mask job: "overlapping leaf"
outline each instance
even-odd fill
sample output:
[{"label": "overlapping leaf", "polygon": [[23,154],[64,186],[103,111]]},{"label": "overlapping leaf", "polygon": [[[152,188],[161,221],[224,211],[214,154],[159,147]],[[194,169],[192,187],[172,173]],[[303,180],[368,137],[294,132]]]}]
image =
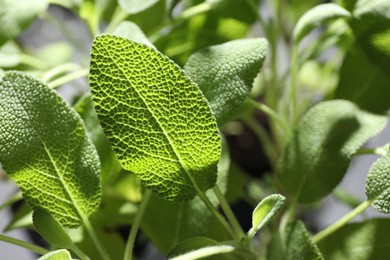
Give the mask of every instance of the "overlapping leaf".
[{"label": "overlapping leaf", "polygon": [[279,161],[277,169],[277,174],[281,184],[286,191],[302,202],[309,203],[317,201],[331,192],[342,179],[348,167],[351,156],[354,152],[370,138],[380,132],[385,126],[387,121],[387,117],[382,115],[372,114],[359,109],[356,105],[348,101],[337,100],[323,102],[315,106],[304,116],[286,149]]},{"label": "overlapping leaf", "polygon": [[217,126],[206,100],[198,88],[185,74],[180,68],[165,56],[148,46],[115,36],[109,35],[103,35],[96,38],[92,47],[90,73],[90,81],[91,91],[97,114],[107,137],[123,167],[137,174],[144,184],[164,198],[172,200],[188,200],[194,197],[197,189],[204,191],[213,186],[216,180],[217,165],[220,155],[220,138]]},{"label": "overlapping leaf", "polygon": [[0,142],[0,161],[4,169],[16,182],[22,191],[23,195],[33,208],[43,208],[52,214],[62,225],[72,227],[78,226],[83,218],[87,218],[91,214],[96,211],[100,202],[100,187],[99,180],[100,164],[95,148],[85,132],[81,120],[77,115],[55,92],[39,81],[28,75],[16,72],[6,72],[0,80]]},{"label": "overlapping leaf", "polygon": [[250,93],[254,79],[259,72],[265,59],[268,45],[266,39],[241,39],[206,48],[192,55],[186,64],[185,69],[189,76],[197,83],[208,100],[211,108],[219,124],[221,124],[229,119],[229,118]]}]

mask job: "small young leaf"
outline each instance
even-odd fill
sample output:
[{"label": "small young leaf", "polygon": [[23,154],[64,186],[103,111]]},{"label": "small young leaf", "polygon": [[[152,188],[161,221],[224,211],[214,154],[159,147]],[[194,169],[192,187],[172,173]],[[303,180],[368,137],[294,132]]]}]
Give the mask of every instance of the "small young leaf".
[{"label": "small young leaf", "polygon": [[350,12],[349,12],[340,6],[336,4],[332,3],[328,3],[322,4],[316,6],[305,13],[299,20],[296,25],[294,29],[293,36],[295,42],[298,43],[313,29],[320,25],[327,23],[328,21],[343,17],[349,17],[351,16]]},{"label": "small young leaf", "polygon": [[302,119],[297,129],[277,165],[277,174],[283,188],[301,202],[306,203],[311,203],[319,200],[324,197],[332,191],[342,179],[348,167],[351,156],[354,152],[370,138],[380,132],[385,126],[387,122],[387,117],[382,115],[372,114],[359,109],[356,105],[348,101],[340,100],[334,100],[320,103],[313,107]]},{"label": "small young leaf", "polygon": [[48,4],[46,0],[36,0],[22,1],[4,0],[0,0],[0,46],[10,39],[12,39],[21,33],[39,14],[47,9]]},{"label": "small young leaf", "polygon": [[266,39],[241,39],[206,48],[192,55],[186,64],[185,69],[189,76],[197,83],[208,100],[212,111],[217,120],[218,124],[221,124],[228,120],[249,94],[252,87],[252,83],[259,72],[265,59],[268,45]]},{"label": "small young leaf", "polygon": [[59,222],[49,213],[44,210],[38,209],[33,212],[33,223],[38,232],[42,235],[43,238],[51,244],[56,246],[60,248],[70,248],[74,245],[71,239]]},{"label": "small young leaf", "polygon": [[58,250],[50,252],[39,258],[36,260],[72,260],[72,258],[69,252],[70,251],[68,251],[64,249],[59,249],[61,250]]},{"label": "small young leaf", "polygon": [[149,46],[153,48],[155,48],[154,46],[149,40],[144,33],[139,27],[138,25],[132,22],[128,21],[123,21],[125,22],[120,23],[113,33],[113,35],[115,35],[140,43],[142,43]]},{"label": "small young leaf", "polygon": [[119,0],[118,2],[121,7],[126,13],[131,14],[135,14],[144,11],[144,10],[149,8],[161,0],[141,0],[143,1],[135,0]]},{"label": "small young leaf", "polygon": [[390,242],[388,238],[390,227],[390,219],[372,219],[358,223],[347,224],[332,234],[328,236],[319,242],[318,246],[326,259],[343,259],[364,260],[387,259],[390,254]]},{"label": "small young leaf", "polygon": [[287,235],[286,240],[287,242],[285,247],[286,249],[286,257],[283,259],[291,259],[314,260],[322,260],[324,259],[320,251],[316,245],[312,241],[307,231],[305,225],[300,221],[290,224],[287,228]]},{"label": "small young leaf", "polygon": [[112,35],[97,36],[92,46],[90,72],[90,82],[92,97],[98,117],[107,137],[123,168],[136,173],[146,187],[156,192],[163,197],[170,200],[188,200],[194,197],[197,189],[204,191],[214,186],[216,180],[217,164],[220,157],[221,141],[217,125],[205,98],[197,87],[179,67],[165,56],[157,51],[145,45]]},{"label": "small young leaf", "polygon": [[63,225],[69,227],[77,227],[83,218],[87,217],[97,210],[100,202],[100,193],[99,174],[100,164],[95,148],[86,134],[81,120],[75,112],[66,104],[64,100],[46,85],[29,75],[17,72],[6,72],[0,80],[0,161],[5,171],[16,181],[28,203],[35,209],[40,208],[47,210]]},{"label": "small young leaf", "polygon": [[253,238],[255,234],[271,220],[279,211],[284,204],[285,202],[285,197],[281,195],[277,194],[273,194],[263,199],[256,207],[253,212],[252,219],[252,227],[248,232],[248,234],[249,238]]},{"label": "small young leaf", "polygon": [[373,206],[380,212],[388,214],[390,213],[390,152],[380,158],[375,162],[371,168],[367,177],[366,186],[366,195],[370,200],[374,199]]}]

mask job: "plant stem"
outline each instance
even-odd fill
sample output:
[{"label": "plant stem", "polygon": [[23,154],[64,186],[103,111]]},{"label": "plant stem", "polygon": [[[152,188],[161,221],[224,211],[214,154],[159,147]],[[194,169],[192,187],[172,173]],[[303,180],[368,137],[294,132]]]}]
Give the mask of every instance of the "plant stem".
[{"label": "plant stem", "polygon": [[20,194],[22,193],[17,193],[17,194],[13,196],[1,205],[0,206],[0,211],[5,208],[22,199],[24,197]]},{"label": "plant stem", "polygon": [[371,205],[374,199],[370,199],[365,201],[349,213],[328,227],[318,233],[312,237],[313,242],[316,243],[320,242],[321,240],[330,235],[346,224],[355,217],[361,213]]},{"label": "plant stem", "polygon": [[24,54],[20,54],[20,62],[26,65],[39,70],[43,70],[46,69],[48,65],[47,66],[46,62],[34,56],[28,54],[22,53]]},{"label": "plant stem", "polygon": [[46,249],[32,244],[24,241],[7,236],[0,234],[0,241],[3,241],[12,244],[22,247],[39,254],[43,255],[50,252],[50,251]]},{"label": "plant stem", "polygon": [[79,248],[74,244],[73,245],[70,249],[79,257],[80,257],[80,260],[89,260],[89,257]]},{"label": "plant stem", "polygon": [[223,217],[212,204],[211,202],[205,194],[204,192],[200,191],[198,187],[196,187],[197,194],[200,199],[205,203],[208,208],[217,219],[220,223],[231,236],[238,241],[240,238],[240,237],[236,235],[236,234],[228,224],[224,218]]},{"label": "plant stem", "polygon": [[107,33],[113,33],[119,24],[127,18],[128,14],[125,12],[123,10],[120,6],[121,5],[118,5],[114,12],[113,18],[108,25],[105,31]]},{"label": "plant stem", "polygon": [[143,217],[147,206],[149,201],[152,194],[151,190],[146,190],[144,194],[140,205],[133,224],[132,225],[126,245],[125,253],[124,256],[124,260],[131,260],[132,258],[133,253],[133,249],[137,233],[141,223]]},{"label": "plant stem", "polygon": [[263,112],[280,125],[285,132],[285,133],[289,135],[291,131],[287,123],[274,111],[271,108],[264,104],[258,102],[250,98],[249,97],[246,101],[254,107]]},{"label": "plant stem", "polygon": [[289,101],[290,99],[291,118],[292,126],[295,126],[298,121],[297,106],[297,81],[298,65],[299,67],[298,60],[298,43],[294,42],[293,45],[292,55],[291,60],[291,73],[290,92]]},{"label": "plant stem", "polygon": [[176,23],[178,23],[191,18],[197,15],[210,11],[212,8],[212,7],[209,3],[205,2],[191,7],[183,11],[184,12],[173,21]]},{"label": "plant stem", "polygon": [[389,144],[386,144],[386,145],[376,148],[363,148],[356,151],[352,156],[356,156],[361,155],[370,154],[385,155],[389,150]]},{"label": "plant stem", "polygon": [[92,241],[102,258],[102,259],[107,260],[111,259],[110,258],[103,246],[97,235],[94,230],[91,224],[87,218],[83,218],[83,224],[85,229],[89,235],[92,240]]},{"label": "plant stem", "polygon": [[64,63],[66,64],[62,64],[51,69],[44,73],[42,77],[43,81],[48,82],[52,79],[61,74],[68,71],[74,71],[80,69],[80,67],[78,64],[72,63]]},{"label": "plant stem", "polygon": [[226,216],[234,231],[237,236],[242,238],[245,237],[245,234],[237,219],[231,209],[229,205],[219,187],[218,184],[216,184],[213,189],[214,193],[215,193]]},{"label": "plant stem", "polygon": [[64,76],[53,81],[49,83],[48,84],[50,88],[54,89],[66,83],[74,80],[81,77],[87,76],[89,72],[89,69],[83,69],[79,70]]}]

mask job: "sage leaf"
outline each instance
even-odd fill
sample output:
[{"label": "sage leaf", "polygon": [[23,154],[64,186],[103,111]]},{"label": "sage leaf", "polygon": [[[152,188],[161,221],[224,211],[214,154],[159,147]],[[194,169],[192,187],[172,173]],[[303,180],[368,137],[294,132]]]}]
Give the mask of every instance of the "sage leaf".
[{"label": "sage leaf", "polygon": [[351,16],[350,12],[338,5],[333,3],[327,3],[323,4],[317,5],[305,13],[298,21],[294,29],[293,34],[293,38],[296,43],[298,43],[309,33],[315,28],[328,22],[335,19],[344,17],[344,19]]},{"label": "sage leaf", "polygon": [[60,248],[70,248],[73,246],[73,242],[67,233],[61,225],[51,214],[46,211],[41,209],[36,209],[33,214],[33,223],[38,232],[42,235],[43,238],[51,244],[56,246]]},{"label": "sage leaf", "polygon": [[149,40],[144,33],[139,27],[138,25],[132,22],[128,21],[123,21],[125,22],[120,23],[113,33],[113,35],[116,35],[121,37],[124,38],[135,41],[135,42],[142,43],[149,46],[153,48],[155,48],[154,46]]},{"label": "sage leaf", "polygon": [[285,248],[286,248],[285,259],[292,259],[313,260],[323,260],[324,258],[321,253],[316,244],[313,243],[307,231],[305,225],[301,221],[297,221],[287,226],[287,235],[286,240],[287,242]]},{"label": "sage leaf", "polygon": [[252,219],[252,227],[248,232],[248,234],[249,238],[253,238],[256,233],[263,227],[277,214],[284,204],[285,202],[285,197],[279,194],[272,194],[263,199],[256,207],[253,212]]},{"label": "sage leaf", "polygon": [[218,245],[218,242],[212,239],[205,237],[193,237],[183,241],[178,244],[168,253],[167,258],[168,259],[172,258],[196,249],[202,248],[208,246],[213,246]]},{"label": "sage leaf", "polygon": [[268,45],[266,39],[241,39],[206,48],[193,54],[189,59],[184,68],[188,74],[198,85],[208,100],[212,111],[217,120],[218,124],[220,125],[229,119],[250,93],[252,86],[254,80],[261,68],[266,56]]},{"label": "sage leaf", "polygon": [[312,203],[321,199],[331,192],[343,178],[348,167],[352,154],[370,138],[378,133],[385,127],[387,120],[386,116],[374,114],[361,110],[351,102],[343,100],[333,100],[319,103],[308,111],[299,124],[297,129],[280,159],[277,166],[277,176],[284,190],[292,195],[299,201],[305,203]]},{"label": "sage leaf", "polygon": [[165,56],[152,48],[123,38],[111,35],[102,35],[95,38],[92,48],[89,80],[92,97],[98,117],[107,137],[123,168],[133,172],[140,178],[144,185],[166,199],[171,200],[190,200],[195,196],[198,190],[204,191],[214,186],[216,181],[217,165],[221,151],[221,141],[217,125],[205,98],[197,87],[179,67]]},{"label": "sage leaf", "polygon": [[157,3],[160,0],[141,0],[143,1],[135,0],[118,0],[118,2],[121,7],[126,13],[131,14],[135,14],[143,11],[147,9]]},{"label": "sage leaf", "polygon": [[390,152],[380,158],[375,162],[371,168],[367,177],[366,184],[366,194],[369,200],[373,200],[373,206],[380,212],[388,214],[390,213]]},{"label": "sage leaf", "polygon": [[382,259],[386,259],[390,254],[390,242],[388,238],[388,231],[390,228],[390,219],[382,219],[376,218],[357,223],[348,224],[342,227],[335,232],[325,238],[318,243],[319,248],[326,259],[350,259],[359,260]]},{"label": "sage leaf", "polygon": [[69,252],[70,251],[68,251],[64,249],[59,249],[61,250],[58,250],[50,252],[39,258],[37,259],[40,260],[72,260],[72,258]]},{"label": "sage leaf", "polygon": [[38,15],[46,10],[48,5],[47,0],[36,0],[22,1],[4,0],[0,0],[0,46],[4,44],[7,41],[14,38],[22,32]]},{"label": "sage leaf", "polygon": [[24,197],[34,210],[40,208],[46,210],[56,218],[64,227],[78,227],[82,220],[97,210],[100,202],[100,187],[99,180],[100,164],[95,148],[86,134],[81,120],[73,110],[66,104],[64,100],[46,85],[33,77],[19,72],[6,72],[0,80],[0,150],[0,161],[4,169],[19,186]]},{"label": "sage leaf", "polygon": [[5,68],[15,67],[16,66],[20,64],[21,60],[21,51],[17,45],[17,44],[12,41],[9,41],[0,48],[0,67]]}]

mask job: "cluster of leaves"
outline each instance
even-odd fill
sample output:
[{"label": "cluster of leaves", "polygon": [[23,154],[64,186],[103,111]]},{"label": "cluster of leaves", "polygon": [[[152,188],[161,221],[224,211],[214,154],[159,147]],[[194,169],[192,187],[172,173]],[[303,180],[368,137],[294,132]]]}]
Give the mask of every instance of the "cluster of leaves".
[{"label": "cluster of leaves", "polygon": [[[22,199],[22,204],[5,231],[21,228],[36,230],[48,243],[48,249],[0,234],[0,240],[22,246],[44,256],[39,259],[131,259],[138,229],[169,259],[336,259],[382,259],[390,254],[390,244],[385,237],[390,219],[370,219],[352,224],[347,223],[372,204],[379,212],[390,213],[390,156],[388,146],[371,149],[361,149],[365,142],[383,130],[388,120],[389,75],[386,70],[390,64],[390,2],[386,0],[343,0],[324,4],[317,0],[304,1],[210,0],[201,1],[159,0],[138,1],[130,0],[107,1],[103,0],[38,0],[20,1],[0,0],[0,173],[17,184],[21,192],[2,204],[0,210]],[[340,201],[354,208],[349,214],[313,236],[298,217],[300,208],[318,202],[332,193],[342,180],[353,157],[367,153],[382,155],[368,173],[366,185],[367,200],[357,203],[348,196],[339,196]],[[83,54],[89,61],[89,68],[70,60],[78,45],[70,33],[68,43],[55,43],[32,53],[20,45],[17,37],[36,19],[51,20],[49,4],[76,14],[87,26],[93,38],[91,52]],[[225,134],[239,134],[243,127],[250,129],[262,145],[271,173],[255,180],[231,160]],[[54,89],[78,78],[88,76],[90,91],[83,93],[70,105]],[[245,233],[229,205],[244,199],[253,205],[251,228]],[[129,237],[124,239],[117,230],[124,226],[131,226]],[[257,119],[259,112],[267,117],[266,124]]]}]

